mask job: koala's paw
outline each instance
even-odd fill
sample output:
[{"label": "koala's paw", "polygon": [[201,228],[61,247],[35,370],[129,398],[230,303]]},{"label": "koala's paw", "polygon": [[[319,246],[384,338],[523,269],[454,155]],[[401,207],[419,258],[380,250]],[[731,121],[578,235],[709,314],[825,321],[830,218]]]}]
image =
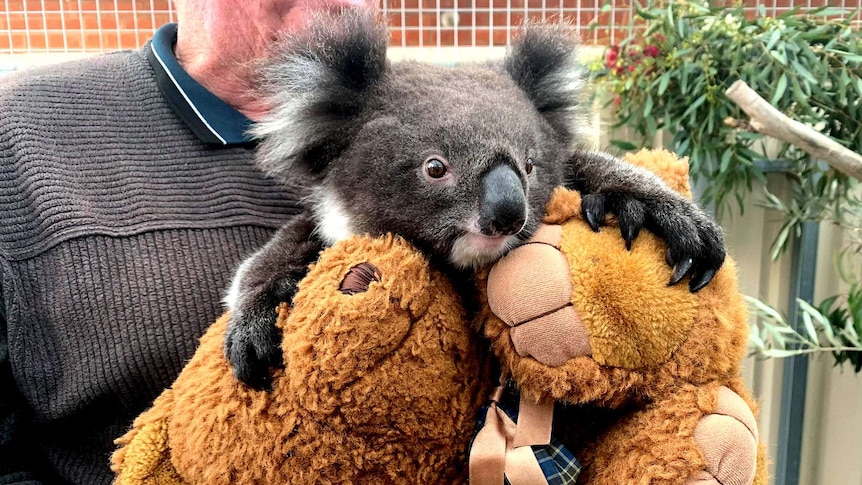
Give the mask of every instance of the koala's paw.
[{"label": "koala's paw", "polygon": [[242,302],[232,311],[225,338],[225,354],[233,369],[236,379],[257,390],[271,390],[272,384],[271,369],[284,366],[281,345],[281,335],[276,325],[277,312],[276,305],[262,302],[251,304]]},{"label": "koala's paw", "polygon": [[673,285],[679,283],[686,275],[690,276],[689,287],[692,292],[700,290],[711,281],[723,263],[726,255],[723,233],[715,221],[693,203],[684,199],[641,199],[629,194],[616,194],[595,193],[582,196],[582,209],[585,219],[593,230],[597,231],[606,214],[611,213],[617,216],[622,235],[628,249],[643,227],[664,238],[668,246],[667,261],[674,271],[668,284]]},{"label": "koala's paw", "polygon": [[707,463],[706,468],[687,480],[685,485],[704,485],[708,484],[723,485],[733,484],[738,485],[753,484],[756,472],[758,438],[755,418],[750,409],[738,395],[726,387],[720,387],[718,396],[719,400],[718,408],[715,413],[703,416],[695,427],[694,438],[703,453]]}]

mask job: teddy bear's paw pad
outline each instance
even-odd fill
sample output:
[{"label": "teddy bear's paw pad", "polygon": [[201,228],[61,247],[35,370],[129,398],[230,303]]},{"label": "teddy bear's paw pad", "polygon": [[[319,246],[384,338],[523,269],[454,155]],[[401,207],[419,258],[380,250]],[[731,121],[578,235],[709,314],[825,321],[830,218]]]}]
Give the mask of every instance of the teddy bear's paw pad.
[{"label": "teddy bear's paw pad", "polygon": [[705,470],[701,470],[693,476],[687,480],[684,485],[723,485],[713,474]]},{"label": "teddy bear's paw pad", "polygon": [[537,318],[511,329],[510,338],[517,353],[522,357],[530,356],[539,362],[550,367],[558,367],[564,364],[571,358],[590,354],[589,337],[585,326],[580,317],[571,305],[569,305]]},{"label": "teddy bear's paw pad", "polygon": [[158,483],[155,477],[164,474],[167,470],[171,469],[169,451],[167,443],[168,439],[168,427],[167,420],[161,419],[142,426],[126,446],[125,452],[122,463],[113,463],[113,469],[118,475],[116,483],[120,485],[140,485],[150,483]]},{"label": "teddy bear's paw pad", "polygon": [[489,273],[487,286],[488,302],[491,311],[511,328],[510,337],[516,352],[522,357],[530,356],[543,364],[553,367],[560,366],[573,357],[590,354],[589,340],[586,328],[571,303],[572,287],[568,261],[559,249],[562,236],[562,226],[542,224],[533,237],[523,245],[514,249],[496,264]]},{"label": "teddy bear's paw pad", "polygon": [[339,286],[339,291],[345,294],[350,295],[366,292],[372,282],[377,282],[381,281],[382,275],[379,269],[369,262],[363,262],[351,267]]},{"label": "teddy bear's paw pad", "polygon": [[703,416],[695,427],[694,438],[703,453],[707,464],[706,468],[688,480],[686,485],[699,484],[744,485],[753,484],[756,471],[758,434],[754,415],[742,398],[726,387],[720,387],[718,394],[718,406],[714,413]]}]

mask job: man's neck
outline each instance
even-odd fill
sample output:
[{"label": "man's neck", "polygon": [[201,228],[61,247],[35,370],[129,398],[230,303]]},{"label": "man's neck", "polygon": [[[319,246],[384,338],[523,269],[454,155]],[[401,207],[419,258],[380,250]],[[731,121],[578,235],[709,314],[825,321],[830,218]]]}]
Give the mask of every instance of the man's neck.
[{"label": "man's neck", "polygon": [[233,107],[253,121],[260,120],[267,111],[267,107],[258,94],[253,82],[253,66],[241,63],[222,55],[223,53],[213,50],[202,51],[184,47],[188,45],[178,41],[175,47],[175,55],[179,63],[188,74],[208,90],[225,102]]}]

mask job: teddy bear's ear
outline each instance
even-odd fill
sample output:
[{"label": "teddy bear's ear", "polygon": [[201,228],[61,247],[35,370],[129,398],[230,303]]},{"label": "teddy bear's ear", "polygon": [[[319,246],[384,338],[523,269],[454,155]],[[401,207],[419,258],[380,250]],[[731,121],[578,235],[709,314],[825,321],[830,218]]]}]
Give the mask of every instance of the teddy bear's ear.
[{"label": "teddy bear's ear", "polygon": [[372,10],[361,8],[347,8],[339,11],[325,11],[315,14],[307,27],[294,34],[284,36],[275,43],[273,55],[261,69],[264,90],[271,108],[267,116],[252,128],[251,135],[263,140],[258,149],[258,165],[272,175],[293,178],[299,173],[318,174],[347,142],[352,129],[359,124],[359,116],[369,98],[368,92],[383,79],[388,69],[386,54],[389,36],[386,26]]},{"label": "teddy bear's ear", "polygon": [[687,157],[681,158],[674,154],[666,150],[659,149],[655,150],[643,149],[638,152],[625,155],[625,161],[648,170],[656,174],[672,189],[678,192],[687,198],[691,199],[692,195],[689,182],[689,166]]},{"label": "teddy bear's ear", "polygon": [[584,124],[578,122],[583,119],[589,104],[585,99],[586,71],[578,62],[577,55],[579,42],[570,26],[566,24],[552,24],[535,23],[525,25],[520,34],[513,42],[503,64],[505,71],[526,94],[538,111],[560,135],[566,145],[570,145],[578,138],[577,127]]}]

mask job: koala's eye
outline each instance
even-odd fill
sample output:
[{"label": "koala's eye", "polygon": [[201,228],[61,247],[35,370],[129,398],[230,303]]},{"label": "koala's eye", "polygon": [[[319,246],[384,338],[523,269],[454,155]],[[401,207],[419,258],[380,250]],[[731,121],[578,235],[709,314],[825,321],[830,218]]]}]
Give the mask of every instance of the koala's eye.
[{"label": "koala's eye", "polygon": [[529,174],[533,171],[534,163],[533,165],[533,160],[530,158],[528,158],[525,163],[525,170],[527,174]]},{"label": "koala's eye", "polygon": [[447,173],[447,169],[444,163],[440,160],[435,158],[431,158],[425,162],[425,170],[428,175],[433,178],[439,178],[443,177]]}]

